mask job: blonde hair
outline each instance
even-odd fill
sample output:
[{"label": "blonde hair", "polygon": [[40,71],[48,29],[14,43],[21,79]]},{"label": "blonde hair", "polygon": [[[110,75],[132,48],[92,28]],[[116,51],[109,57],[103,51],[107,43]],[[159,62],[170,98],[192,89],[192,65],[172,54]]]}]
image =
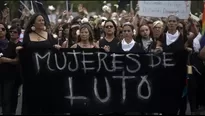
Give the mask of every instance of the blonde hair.
[{"label": "blonde hair", "polygon": [[158,20],[153,23],[153,27],[154,27],[158,24],[162,25],[163,28],[164,23],[162,21]]}]

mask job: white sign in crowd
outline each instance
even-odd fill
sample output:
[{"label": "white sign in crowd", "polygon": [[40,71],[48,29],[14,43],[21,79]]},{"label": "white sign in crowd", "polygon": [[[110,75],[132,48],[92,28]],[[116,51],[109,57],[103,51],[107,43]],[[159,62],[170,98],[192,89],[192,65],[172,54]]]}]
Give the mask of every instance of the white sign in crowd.
[{"label": "white sign in crowd", "polygon": [[181,19],[187,19],[189,17],[191,5],[191,1],[186,0],[184,1],[138,1],[139,7],[139,14],[140,16],[157,17],[168,17],[170,15],[175,15],[179,17]]}]

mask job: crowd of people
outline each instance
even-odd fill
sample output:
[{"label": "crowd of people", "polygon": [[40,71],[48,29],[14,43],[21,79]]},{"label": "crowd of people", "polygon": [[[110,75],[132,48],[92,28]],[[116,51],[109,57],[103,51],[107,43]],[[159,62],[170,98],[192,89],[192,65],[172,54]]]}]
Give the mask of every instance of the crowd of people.
[{"label": "crowd of people", "polygon": [[64,17],[54,25],[54,23],[46,23],[44,15],[36,13],[29,18],[27,22],[24,22],[20,19],[16,18],[12,20],[11,24],[0,23],[0,75],[1,73],[0,81],[1,103],[3,114],[15,114],[17,105],[18,93],[19,88],[23,81],[22,80],[20,66],[18,56],[18,52],[20,49],[35,48],[48,48],[55,47],[56,49],[69,48],[90,48],[103,49],[107,52],[121,52],[125,53],[130,52],[152,52],[159,53],[164,51],[167,52],[173,52],[187,50],[190,54],[187,65],[194,67],[191,73],[192,75],[189,79],[188,94],[182,98],[181,105],[176,113],[179,111],[181,115],[185,114],[188,102],[190,106],[192,114],[194,114],[205,105],[205,80],[204,76],[205,72],[205,45],[203,41],[201,32],[202,22],[194,20],[190,17],[185,20],[179,19],[176,15],[171,15],[165,18],[151,18],[140,16],[131,12],[122,11],[122,13],[111,13],[108,16],[105,12],[102,17],[96,16],[85,17],[80,14],[68,21],[69,17]]}]

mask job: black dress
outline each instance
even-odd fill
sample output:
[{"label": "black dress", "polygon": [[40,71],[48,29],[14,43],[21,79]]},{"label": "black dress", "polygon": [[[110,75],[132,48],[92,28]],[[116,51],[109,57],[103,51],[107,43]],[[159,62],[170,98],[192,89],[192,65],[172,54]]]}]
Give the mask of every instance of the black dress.
[{"label": "black dress", "polygon": [[[23,98],[22,113],[23,115],[28,114],[36,115],[41,114],[54,114],[57,112],[54,107],[55,105],[54,106],[55,101],[57,102],[57,100],[55,100],[52,97],[55,92],[56,92],[58,88],[51,88],[54,83],[54,82],[58,82],[52,79],[54,78],[50,78],[47,75],[53,75],[49,73],[45,76],[43,73],[39,74],[36,74],[35,69],[35,67],[25,68],[23,67],[27,65],[33,66],[34,62],[31,54],[28,53],[28,57],[27,55],[23,56],[27,58],[20,58],[21,60],[23,59],[24,61],[19,61],[22,63],[21,66],[23,70],[22,69],[23,83]],[[42,53],[39,49],[48,49],[53,48],[53,44],[54,45],[58,42],[54,39],[48,33],[48,37],[47,40],[43,41],[37,42],[30,41],[29,33],[24,36],[23,44],[23,48],[26,50],[32,50],[38,49],[38,52],[44,54],[44,50]]]},{"label": "black dress", "polygon": [[[184,41],[183,36],[180,34],[176,41],[172,43],[169,45],[166,44],[167,39],[166,38],[166,33],[163,38],[163,40],[161,40],[162,44],[163,51],[168,53],[172,53],[176,54],[178,56],[175,60],[175,56],[174,54],[173,60],[175,61],[176,65],[179,64],[183,63],[185,65],[180,65],[180,68],[170,70],[169,68],[165,68],[167,69],[164,71],[169,70],[165,73],[163,73],[165,78],[164,78],[163,82],[166,82],[167,80],[167,83],[162,83],[163,86],[167,88],[162,88],[162,94],[167,95],[165,94],[172,95],[170,100],[163,101],[162,103],[165,109],[170,109],[171,112],[169,113],[173,114],[177,114],[178,111],[183,99],[182,100],[183,91],[185,86],[186,78],[187,74],[186,76],[187,67],[186,69],[187,57],[187,53],[185,52]],[[175,88],[174,90],[172,87],[177,87],[177,89]],[[180,55],[180,59],[179,57]],[[174,83],[174,86],[173,85]],[[173,99],[174,98],[176,99]]]}]

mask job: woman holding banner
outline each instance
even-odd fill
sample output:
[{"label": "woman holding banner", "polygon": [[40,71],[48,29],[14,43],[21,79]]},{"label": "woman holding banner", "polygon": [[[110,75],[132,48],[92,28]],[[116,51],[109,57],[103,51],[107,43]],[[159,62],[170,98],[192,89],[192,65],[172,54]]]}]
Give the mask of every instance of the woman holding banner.
[{"label": "woman holding banner", "polygon": [[39,14],[34,14],[31,18],[25,30],[25,34],[23,40],[24,41],[23,44],[24,47],[32,48],[47,47],[49,48],[54,46],[54,44],[56,48],[60,48],[61,47],[56,44],[57,43],[51,34],[46,31],[47,24],[46,23],[44,19],[45,19],[43,15]]},{"label": "woman holding banner", "polygon": [[142,49],[146,52],[151,52],[151,50],[155,49],[156,43],[156,42],[152,37],[152,31],[150,27],[146,24],[142,24],[144,25],[139,26],[138,33],[139,34],[136,38],[136,42],[140,45],[141,49]]},{"label": "woman holding banner", "polygon": [[90,24],[88,23],[85,23],[81,24],[79,31],[78,43],[77,43],[70,47],[73,48],[95,48],[95,43],[92,41],[94,41],[94,37],[92,28]]},{"label": "woman holding banner", "polygon": [[115,52],[117,48],[117,43],[118,45],[119,39],[117,37],[117,26],[113,20],[106,20],[104,24],[104,27],[105,37],[102,38],[104,39],[101,39],[96,43],[97,47],[101,48],[108,52]]},{"label": "woman holding banner", "polygon": [[[179,53],[183,52],[185,49],[185,42],[183,38],[183,36],[177,28],[178,26],[179,21],[178,17],[174,16],[175,15],[170,15],[168,18],[167,27],[167,31],[164,36],[162,40],[161,39],[162,47],[162,48],[164,52]],[[171,91],[171,88],[168,87],[172,86],[168,84],[170,83],[166,83],[167,89],[166,87],[166,91],[164,91],[165,88],[162,89],[163,92],[164,90],[163,94],[166,94],[166,92],[172,93],[173,92],[173,96],[176,97],[176,101],[178,102],[170,101],[164,101],[164,103],[161,103],[165,105],[166,103],[166,107],[171,110],[170,114],[177,114],[177,113],[179,109],[181,104],[184,104],[184,102],[183,102],[184,100],[186,105],[186,97],[184,98],[182,98],[183,89],[185,88],[186,73],[182,74],[184,75],[178,76],[176,78],[176,74],[177,74],[179,70],[174,70],[170,72],[175,72],[175,73],[163,75],[166,77],[166,81],[169,77],[171,82],[172,80],[174,84],[175,82],[176,87],[180,87],[177,90],[177,91]],[[186,60],[184,60],[186,57],[187,56],[182,56],[185,58],[180,58],[184,61],[176,61],[178,62],[186,64]],[[180,71],[186,72],[186,67],[182,67]],[[171,79],[172,78],[174,79]]]},{"label": "woman holding banner", "polygon": [[123,28],[122,31],[122,32],[124,39],[120,42],[118,44],[117,52],[122,52],[120,53],[127,52],[132,52],[136,53],[143,52],[145,51],[137,44],[133,38],[134,36],[134,26],[130,23],[125,23],[122,28]]},{"label": "woman holding banner", "polygon": [[[49,101],[53,99],[48,97],[52,93],[47,87],[44,82],[46,81],[46,77],[42,76],[39,78],[33,79],[34,82],[38,83],[37,85],[33,84],[30,83],[30,78],[35,78],[35,74],[32,73],[33,68],[29,69],[25,69],[21,71],[29,72],[29,73],[22,76],[27,78],[23,78],[23,99],[22,114],[50,114],[51,112],[55,112],[52,106]],[[47,24],[44,19],[45,19],[43,15],[39,14],[34,14],[29,21],[27,26],[25,30],[25,34],[23,40],[23,46],[20,47],[20,46],[16,48],[17,52],[21,49],[28,50],[35,50],[41,48],[48,48],[46,49],[54,48],[58,49],[62,48],[57,43],[56,39],[54,39],[51,33],[50,33],[46,30]],[[32,62],[32,58],[28,58],[28,60],[24,61],[25,64],[21,64],[22,68],[26,64],[28,65]],[[38,93],[46,93],[48,96],[43,96],[46,98],[42,98],[41,96],[35,94],[35,91],[38,91]],[[26,96],[28,96],[33,96],[34,99],[28,99],[31,98]],[[43,103],[43,106],[38,104]],[[44,101],[41,100],[44,99]],[[47,85],[49,84],[48,82]]]}]

